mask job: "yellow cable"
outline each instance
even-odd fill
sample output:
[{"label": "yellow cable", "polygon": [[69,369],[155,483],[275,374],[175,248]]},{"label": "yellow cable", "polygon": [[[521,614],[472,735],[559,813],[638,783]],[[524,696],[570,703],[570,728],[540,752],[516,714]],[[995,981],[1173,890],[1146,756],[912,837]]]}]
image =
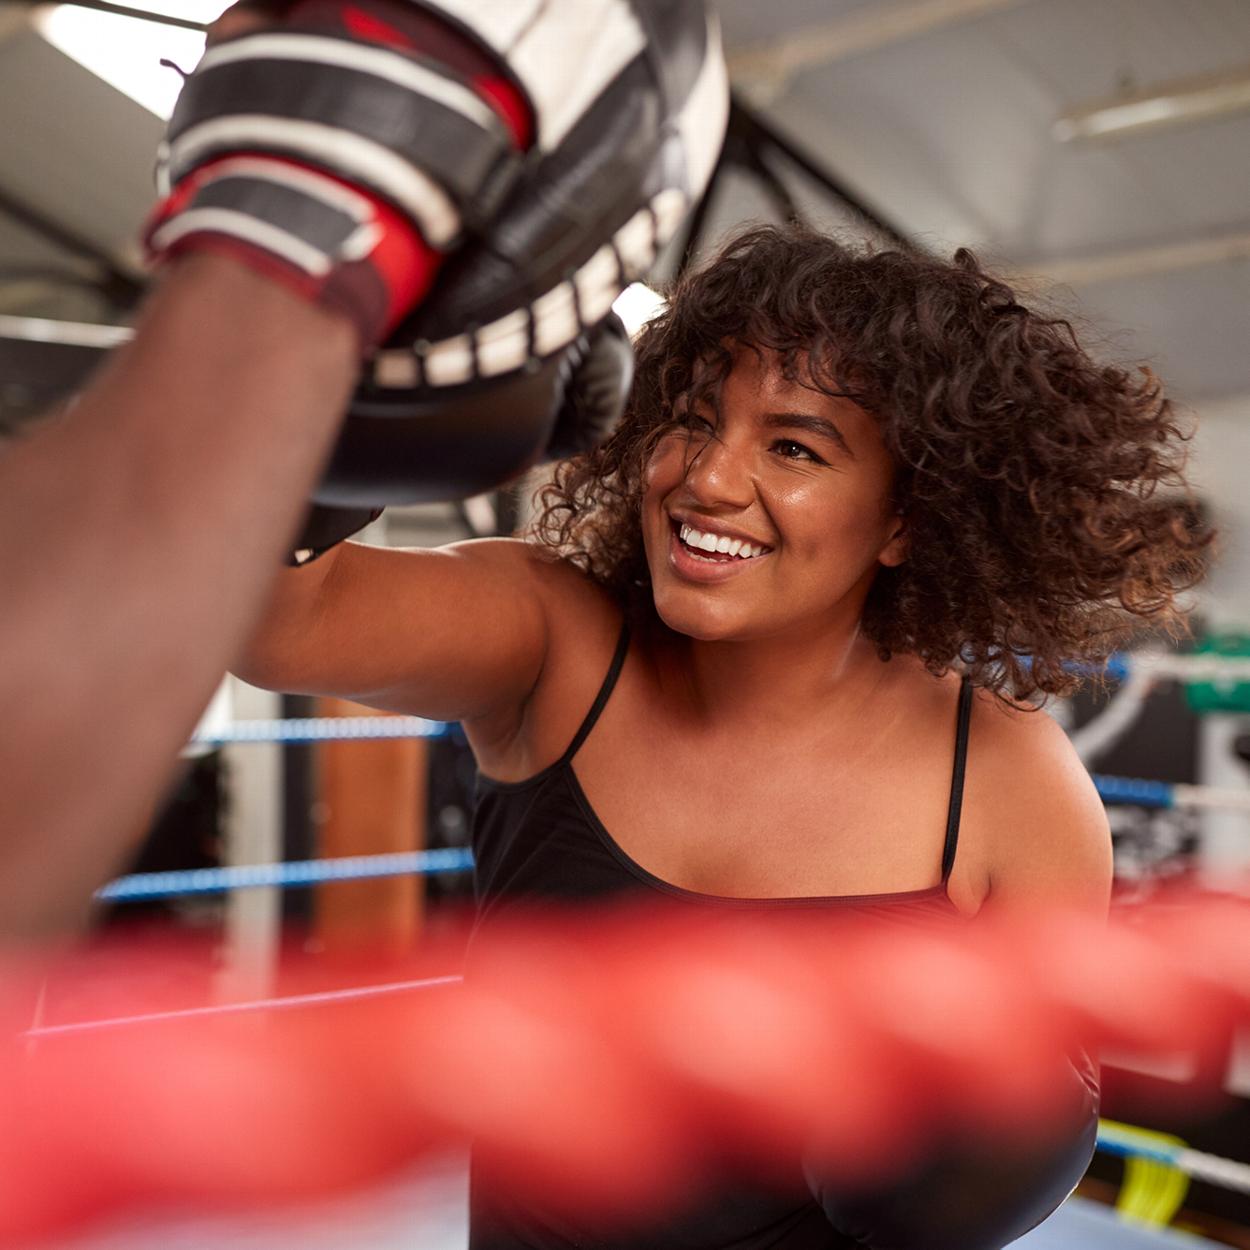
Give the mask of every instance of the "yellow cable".
[{"label": "yellow cable", "polygon": [[[1152,1159],[1128,1155],[1124,1160],[1124,1178],[1116,1202],[1116,1210],[1124,1218],[1155,1226],[1168,1226],[1182,1206],[1187,1195],[1191,1178],[1180,1168]],[[1177,1136],[1102,1119],[1100,1125],[1116,1135],[1140,1141],[1143,1146],[1185,1148],[1188,1144]]]}]

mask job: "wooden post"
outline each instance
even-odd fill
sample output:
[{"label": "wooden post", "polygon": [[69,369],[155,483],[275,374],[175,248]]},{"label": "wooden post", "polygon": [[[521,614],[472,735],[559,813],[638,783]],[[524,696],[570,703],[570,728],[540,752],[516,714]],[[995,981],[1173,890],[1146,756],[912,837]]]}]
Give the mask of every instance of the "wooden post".
[{"label": "wooden post", "polygon": [[[321,856],[327,858],[420,850],[425,848],[425,816],[427,797],[427,744],[417,739],[369,741],[337,741],[320,744],[317,753],[317,799],[313,815],[319,832]],[[420,929],[424,891],[421,878],[410,875],[317,886],[313,912],[313,934],[326,954],[349,954],[362,950],[383,954],[403,954],[414,946]],[[321,699],[316,712],[320,716],[355,716],[384,715],[341,699]]]}]

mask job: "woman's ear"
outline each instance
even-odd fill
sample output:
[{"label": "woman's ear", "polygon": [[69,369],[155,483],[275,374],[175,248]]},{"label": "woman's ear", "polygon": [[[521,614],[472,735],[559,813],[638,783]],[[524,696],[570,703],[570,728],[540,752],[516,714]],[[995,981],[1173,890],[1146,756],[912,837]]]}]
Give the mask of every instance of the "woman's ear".
[{"label": "woman's ear", "polygon": [[896,567],[906,560],[908,553],[908,537],[906,524],[901,514],[895,514],[890,520],[889,537],[879,553],[878,559],[880,564],[886,567]]}]

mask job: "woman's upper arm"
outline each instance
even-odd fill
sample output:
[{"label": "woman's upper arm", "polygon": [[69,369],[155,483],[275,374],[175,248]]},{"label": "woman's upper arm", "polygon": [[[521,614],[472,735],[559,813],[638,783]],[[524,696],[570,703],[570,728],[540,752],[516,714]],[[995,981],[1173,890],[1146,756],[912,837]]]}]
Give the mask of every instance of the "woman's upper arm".
[{"label": "woman's upper arm", "polygon": [[[1023,712],[983,705],[973,730],[982,740],[974,791],[978,821],[985,832],[989,892],[985,907],[998,914],[1005,909],[1063,907],[1104,917],[1109,903],[1112,875],[1112,845],[1106,813],[1093,781],[1059,725],[1042,711]],[[970,755],[970,784],[973,780],[974,756]]]},{"label": "woman's upper arm", "polygon": [[[548,626],[571,580],[582,576],[516,540],[477,540],[429,550],[379,548],[347,543],[333,551],[328,568],[285,571],[276,580],[274,595],[238,673],[249,681],[294,692],[334,695],[397,711],[450,720],[479,718],[524,703],[542,671],[548,645]],[[305,594],[298,578],[317,576],[314,592]]]}]

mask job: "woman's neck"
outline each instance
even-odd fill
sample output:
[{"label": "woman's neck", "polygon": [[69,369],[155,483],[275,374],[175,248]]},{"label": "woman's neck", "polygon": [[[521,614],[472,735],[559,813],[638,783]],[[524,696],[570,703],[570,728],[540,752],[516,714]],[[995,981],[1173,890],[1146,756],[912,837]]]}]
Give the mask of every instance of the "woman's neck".
[{"label": "woman's neck", "polygon": [[838,628],[823,622],[819,628],[797,629],[778,635],[727,641],[705,641],[674,633],[661,624],[659,655],[665,689],[677,693],[693,718],[715,725],[803,725],[815,714],[825,719],[834,708],[851,718],[877,694],[890,671],[871,642],[863,636],[857,619]]}]

